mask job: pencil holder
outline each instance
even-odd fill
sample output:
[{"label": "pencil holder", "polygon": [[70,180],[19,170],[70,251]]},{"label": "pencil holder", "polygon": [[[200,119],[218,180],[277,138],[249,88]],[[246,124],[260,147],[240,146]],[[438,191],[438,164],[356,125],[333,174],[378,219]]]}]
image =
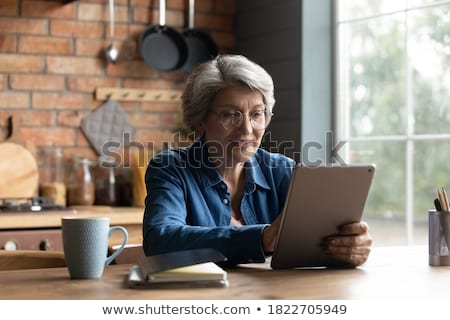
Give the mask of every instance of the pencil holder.
[{"label": "pencil holder", "polygon": [[450,266],[450,255],[449,251],[450,237],[450,212],[439,211],[433,210],[428,210],[429,230],[429,265],[434,266]]}]

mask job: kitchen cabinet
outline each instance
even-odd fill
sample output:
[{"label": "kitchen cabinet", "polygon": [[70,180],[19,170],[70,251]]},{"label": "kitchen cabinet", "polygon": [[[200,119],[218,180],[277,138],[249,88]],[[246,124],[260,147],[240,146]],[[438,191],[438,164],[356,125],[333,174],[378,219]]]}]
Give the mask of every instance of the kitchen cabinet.
[{"label": "kitchen cabinet", "polygon": [[[127,230],[129,234],[129,239],[128,244],[142,244],[142,223],[144,208],[128,207],[88,206],[78,206],[69,208],[74,210],[60,211],[4,213],[0,213],[0,247],[4,249],[45,250],[62,250],[61,223],[61,217],[69,215],[102,217],[106,216],[109,217],[111,226],[118,225],[124,226]],[[117,234],[113,233],[110,239],[110,247],[122,242],[121,234]]]}]

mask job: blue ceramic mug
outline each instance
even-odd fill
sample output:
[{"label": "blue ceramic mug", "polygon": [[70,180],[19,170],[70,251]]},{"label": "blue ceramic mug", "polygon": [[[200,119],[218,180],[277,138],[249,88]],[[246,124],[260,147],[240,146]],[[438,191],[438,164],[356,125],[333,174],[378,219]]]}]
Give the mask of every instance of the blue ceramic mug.
[{"label": "blue ceramic mug", "polygon": [[[126,229],[121,226],[116,226],[110,227],[110,219],[107,217],[63,217],[61,222],[62,224],[62,231],[64,255],[71,279],[86,279],[101,278],[105,266],[109,265],[123,250],[128,240],[128,234]],[[114,253],[108,256],[108,248],[109,238],[115,230],[122,232],[124,237],[122,244]]]}]

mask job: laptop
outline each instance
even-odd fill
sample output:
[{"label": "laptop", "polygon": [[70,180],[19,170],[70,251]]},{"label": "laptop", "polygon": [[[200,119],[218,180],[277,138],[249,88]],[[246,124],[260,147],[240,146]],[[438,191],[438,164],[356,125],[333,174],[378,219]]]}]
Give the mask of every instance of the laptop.
[{"label": "laptop", "polygon": [[360,221],[362,216],[375,170],[375,164],[353,164],[339,166],[335,165],[310,167],[299,165],[295,166],[284,208],[280,229],[271,262],[271,268],[276,269],[322,267],[344,267],[346,263],[324,253],[321,247],[321,243],[323,238],[337,233],[337,227],[343,224]]}]

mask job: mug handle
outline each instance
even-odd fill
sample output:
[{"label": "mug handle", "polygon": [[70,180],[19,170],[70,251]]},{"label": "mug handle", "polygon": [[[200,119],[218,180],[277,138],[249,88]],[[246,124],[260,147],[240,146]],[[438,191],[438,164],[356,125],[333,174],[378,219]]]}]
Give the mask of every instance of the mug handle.
[{"label": "mug handle", "polygon": [[108,239],[116,229],[122,232],[124,236],[124,239],[121,245],[113,254],[106,258],[105,262],[105,266],[109,265],[123,250],[128,241],[128,233],[126,229],[124,227],[120,226],[114,226],[110,228],[108,234]]}]

